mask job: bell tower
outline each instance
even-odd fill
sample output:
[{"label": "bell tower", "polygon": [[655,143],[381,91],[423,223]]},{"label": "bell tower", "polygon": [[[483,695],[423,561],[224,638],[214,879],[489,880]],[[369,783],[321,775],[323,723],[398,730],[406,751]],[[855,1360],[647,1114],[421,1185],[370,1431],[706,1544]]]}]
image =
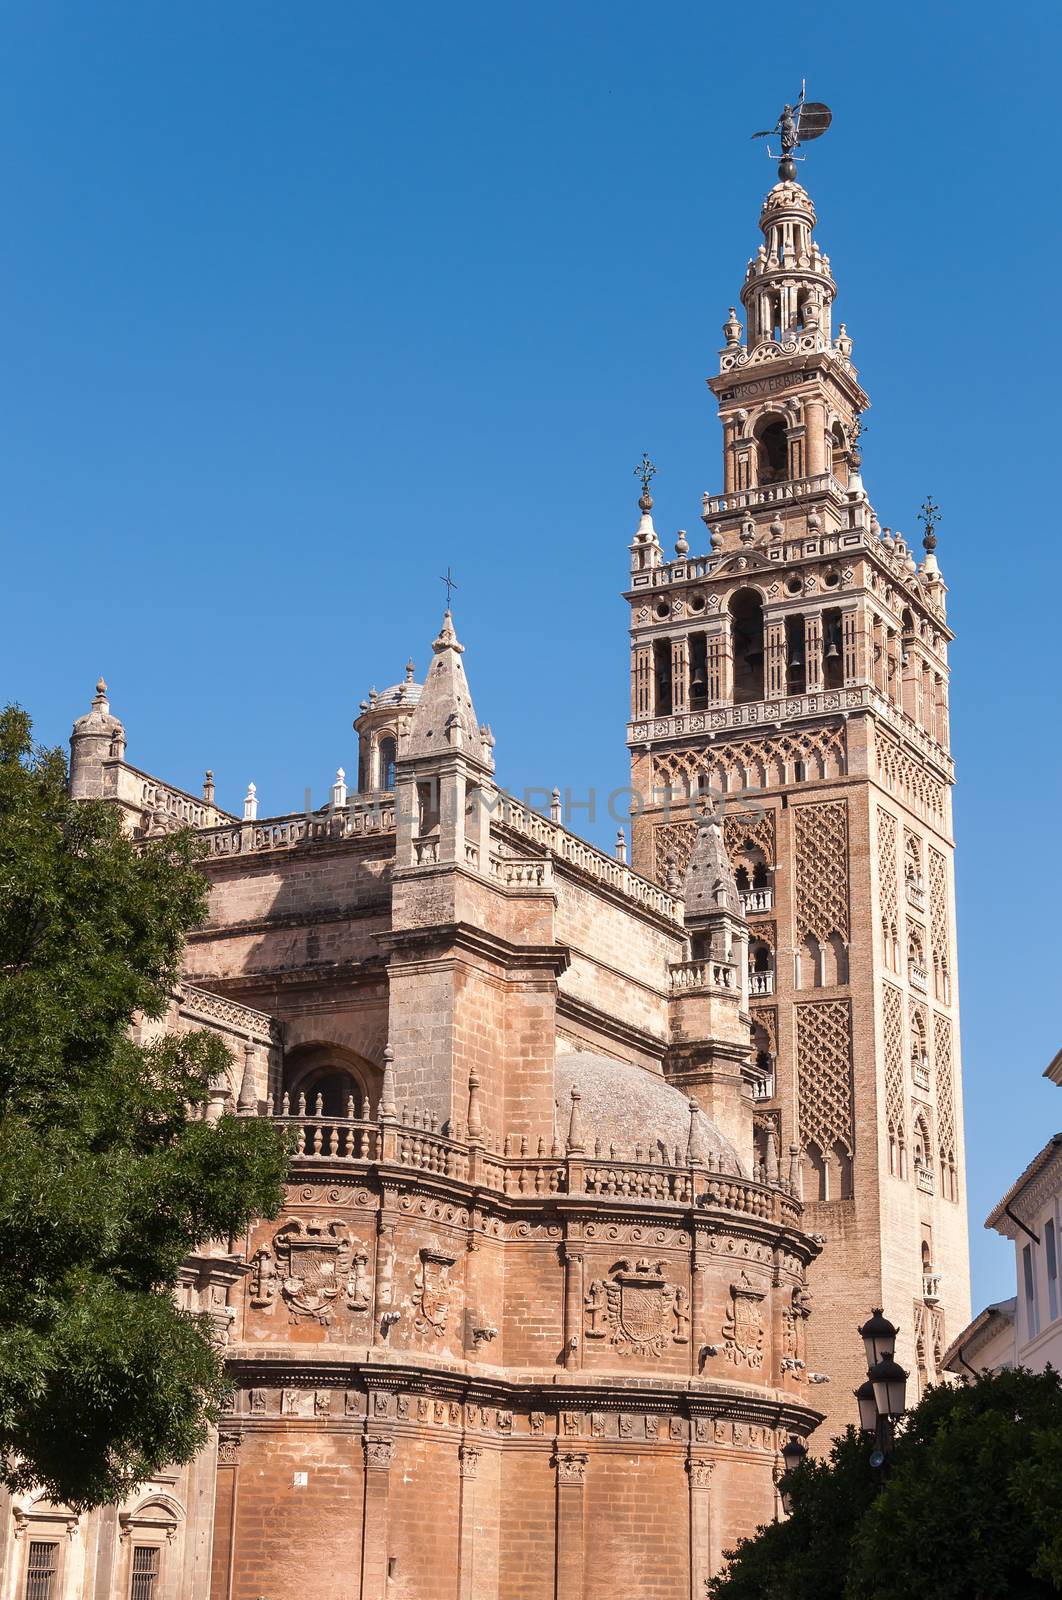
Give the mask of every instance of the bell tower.
[{"label": "bell tower", "polygon": [[723,429],[722,492],[703,495],[704,553],[695,556],[681,531],[669,559],[656,532],[647,471],[631,551],[631,783],[637,799],[632,830],[634,868],[677,891],[685,880],[702,810],[717,811],[748,926],[748,1019],[755,1067],[754,1122],[761,1157],[797,1146],[807,1227],[826,1241],[814,1274],[808,1370],[831,1379],[814,1397],[827,1414],[822,1441],[855,1417],[853,1391],[864,1376],[857,1325],[879,1304],[901,1328],[898,1356],[923,1385],[937,1376],[942,1351],[970,1314],[955,953],[946,593],[936,557],[936,508],[927,501],[921,561],[903,536],[880,525],[861,477],[860,420],[869,403],[852,360],[852,340],[833,314],[836,289],[829,258],[815,241],[816,210],[789,160],[760,211],[762,242],[749,262],[740,296],[745,322],[730,308],[717,375],[708,379]]}]

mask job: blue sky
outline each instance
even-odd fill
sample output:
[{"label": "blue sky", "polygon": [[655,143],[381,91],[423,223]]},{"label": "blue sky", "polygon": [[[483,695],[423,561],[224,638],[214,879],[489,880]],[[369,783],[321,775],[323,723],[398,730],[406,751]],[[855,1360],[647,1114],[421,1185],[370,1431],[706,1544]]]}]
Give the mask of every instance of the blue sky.
[{"label": "blue sky", "polygon": [[[223,803],[235,807],[253,777],[265,813],[323,800],[337,765],[355,768],[350,721],[369,685],[396,682],[410,651],[422,670],[438,622],[448,562],[460,582],[455,608],[478,712],[493,723],[503,782],[607,791],[626,780],[627,645],[622,590],[642,449],[658,462],[656,525],[667,542],[684,525],[698,547],[700,494],[720,486],[719,432],[706,387],[774,169],[750,138],[806,78],[836,117],[804,168],[863,381],[871,395],[863,474],[882,521],[910,533],[927,490],[943,505],[940,558],[951,592],[960,936],[975,1303],[1012,1292],[1010,1247],[982,1232],[983,1215],[1062,1120],[1062,1098],[1039,1075],[1061,1041],[1057,1005],[1057,501],[1059,324],[1058,7],[1044,5],[781,5],[756,13],[710,4],[449,5],[33,3],[0,12],[1,527],[9,597],[0,644],[0,692],[30,708],[43,740],[62,741],[103,671],[136,764],[194,789],[210,765]],[[605,815],[582,830],[610,843],[616,824]]]}]

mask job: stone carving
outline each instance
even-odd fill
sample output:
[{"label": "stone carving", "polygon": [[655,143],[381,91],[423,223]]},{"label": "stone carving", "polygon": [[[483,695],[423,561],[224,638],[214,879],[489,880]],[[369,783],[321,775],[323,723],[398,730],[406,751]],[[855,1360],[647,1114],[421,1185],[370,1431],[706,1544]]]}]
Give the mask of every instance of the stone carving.
[{"label": "stone carving", "polygon": [[742,1272],[740,1280],[730,1285],[731,1304],[722,1327],[725,1355],[736,1366],[759,1370],[763,1365],[764,1326],[762,1304],[766,1291],[755,1287],[746,1273]]},{"label": "stone carving", "polygon": [[690,1481],[690,1488],[694,1490],[705,1490],[709,1489],[714,1465],[711,1461],[698,1457],[691,1457],[687,1460],[686,1467]]},{"label": "stone carving", "polygon": [[467,1479],[474,1479],[477,1474],[481,1451],[479,1447],[466,1444],[462,1444],[459,1448],[460,1469],[461,1477]]},{"label": "stone carving", "polygon": [[261,1389],[251,1389],[249,1393],[249,1410],[252,1415],[263,1415],[266,1411],[266,1392]]},{"label": "stone carving", "polygon": [[898,874],[896,862],[898,830],[896,818],[889,812],[879,807],[877,811],[877,837],[879,900],[883,942],[883,955],[886,965],[895,969],[895,953],[898,948]]},{"label": "stone carving", "polygon": [[341,1296],[350,1311],[365,1311],[370,1303],[366,1251],[359,1249],[344,1222],[295,1219],[285,1224],[273,1237],[272,1250],[261,1248],[253,1256],[250,1286],[250,1304],[259,1309],[271,1308],[279,1291],[294,1322],[311,1319],[328,1326],[334,1315],[335,1303]]},{"label": "stone carving", "polygon": [[531,1411],[529,1419],[530,1432],[534,1435],[540,1436],[544,1433],[545,1414],[540,1411]]},{"label": "stone carving", "polygon": [[219,1465],[234,1465],[238,1462],[241,1439],[239,1434],[221,1434],[218,1439],[218,1453],[217,1457]]},{"label": "stone carving", "polygon": [[687,1343],[689,1335],[688,1296],[685,1290],[666,1281],[664,1262],[651,1263],[646,1257],[634,1261],[624,1257],[611,1268],[609,1280],[592,1280],[585,1295],[586,1337],[594,1340],[607,1338],[620,1353],[641,1356],[660,1356],[669,1340],[675,1343]]},{"label": "stone carving", "polygon": [[839,1147],[851,1157],[854,1147],[851,1069],[851,1027],[850,1004],[846,999],[800,1004],[795,1007],[797,1025],[799,1120],[800,1141],[805,1149],[814,1144],[824,1157],[833,1155]]},{"label": "stone carving", "polygon": [[874,740],[877,774],[884,787],[900,798],[914,810],[941,824],[944,820],[946,788],[944,784],[932,776],[918,763],[905,754],[896,742],[877,727]]},{"label": "stone carving", "polygon": [[317,1390],[314,1396],[314,1415],[321,1417],[330,1415],[332,1408],[332,1392],[327,1390]]},{"label": "stone carving", "polygon": [[581,1430],[581,1417],[579,1413],[565,1410],[561,1415],[561,1423],[562,1431],[565,1436],[577,1436]]},{"label": "stone carving", "polygon": [[346,1390],[344,1400],[344,1411],[346,1416],[356,1416],[360,1414],[360,1396],[357,1391]]},{"label": "stone carving", "polygon": [[441,1335],[446,1329],[450,1305],[451,1282],[448,1274],[457,1259],[453,1256],[425,1248],[420,1251],[420,1263],[415,1278],[414,1302],[419,1307],[413,1323],[419,1332]]},{"label": "stone carving", "polygon": [[605,1432],[604,1419],[602,1413],[594,1412],[590,1418],[590,1426],[591,1436],[597,1438],[603,1437]]},{"label": "stone carving", "polygon": [[365,1437],[363,1443],[366,1470],[387,1471],[391,1466],[394,1454],[395,1444],[394,1440],[389,1438],[373,1438]]},{"label": "stone carving", "polygon": [[589,1455],[578,1453],[558,1453],[553,1457],[553,1463],[557,1469],[559,1484],[563,1486],[584,1486]]}]

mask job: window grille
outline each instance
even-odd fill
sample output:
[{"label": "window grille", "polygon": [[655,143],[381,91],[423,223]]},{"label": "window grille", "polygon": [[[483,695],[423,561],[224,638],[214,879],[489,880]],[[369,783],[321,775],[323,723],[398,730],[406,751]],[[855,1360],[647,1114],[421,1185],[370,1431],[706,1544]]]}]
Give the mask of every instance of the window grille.
[{"label": "window grille", "polygon": [[53,1600],[58,1563],[59,1543],[50,1541],[33,1541],[29,1546],[25,1595],[27,1600]]},{"label": "window grille", "polygon": [[157,1546],[134,1546],[132,1554],[132,1575],[130,1593],[130,1600],[157,1600],[160,1551]]}]

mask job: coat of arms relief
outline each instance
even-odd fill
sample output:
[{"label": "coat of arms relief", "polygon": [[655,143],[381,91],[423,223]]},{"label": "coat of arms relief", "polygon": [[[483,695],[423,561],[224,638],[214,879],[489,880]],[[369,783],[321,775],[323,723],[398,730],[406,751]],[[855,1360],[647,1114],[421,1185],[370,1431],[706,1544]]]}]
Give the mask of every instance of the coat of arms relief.
[{"label": "coat of arms relief", "polygon": [[661,1356],[668,1342],[685,1345],[689,1339],[688,1292],[666,1280],[664,1262],[652,1262],[644,1258],[634,1261],[624,1258],[613,1265],[607,1279],[594,1279],[585,1294],[586,1336],[588,1340],[607,1340],[622,1354],[641,1356]]},{"label": "coat of arms relief", "polygon": [[737,1367],[744,1365],[754,1370],[762,1369],[764,1358],[764,1326],[762,1305],[767,1289],[756,1288],[746,1273],[742,1272],[740,1282],[730,1284],[731,1304],[723,1323],[724,1353]]},{"label": "coat of arms relief", "polygon": [[370,1309],[368,1255],[343,1222],[295,1219],[284,1224],[273,1237],[271,1249],[261,1248],[253,1256],[250,1283],[250,1305],[261,1310],[273,1306],[279,1292],[294,1322],[313,1320],[326,1327],[332,1320],[337,1303],[356,1313]]},{"label": "coat of arms relief", "polygon": [[455,1256],[423,1248],[419,1252],[420,1261],[414,1279],[414,1303],[416,1307],[414,1325],[419,1333],[440,1334],[445,1333],[450,1307],[450,1297],[453,1286],[449,1273],[456,1260]]}]

